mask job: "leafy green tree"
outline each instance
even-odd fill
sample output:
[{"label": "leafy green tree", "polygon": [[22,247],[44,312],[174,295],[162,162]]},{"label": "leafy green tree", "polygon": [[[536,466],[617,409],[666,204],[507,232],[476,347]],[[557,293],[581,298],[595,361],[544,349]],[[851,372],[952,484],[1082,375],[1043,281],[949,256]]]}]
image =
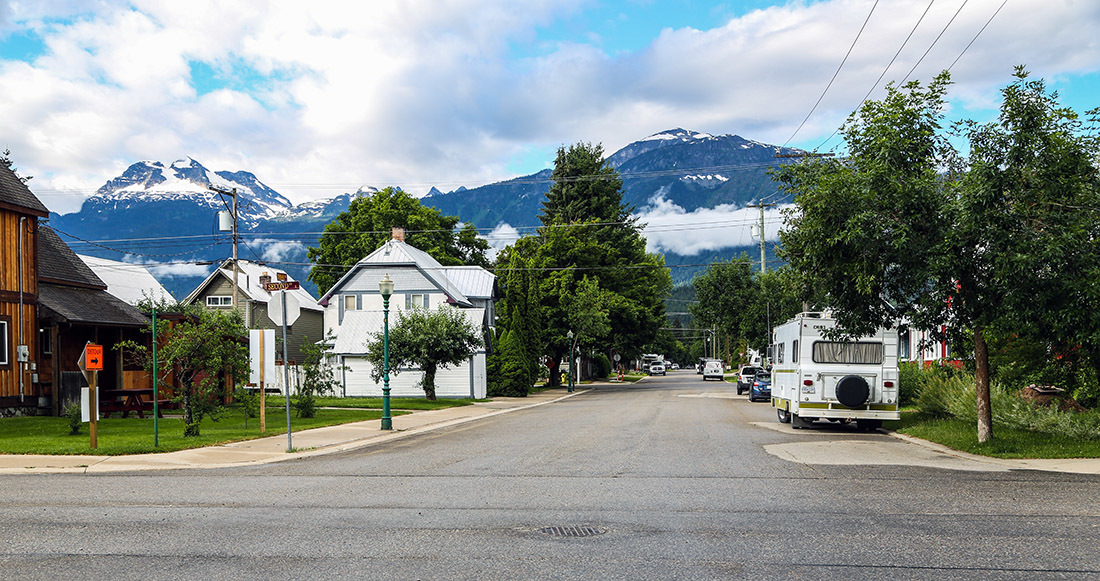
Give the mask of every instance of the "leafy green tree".
[{"label": "leafy green tree", "polygon": [[[663,299],[671,287],[671,278],[660,256],[646,253],[640,226],[631,215],[631,208],[622,203],[621,180],[603,158],[602,147],[583,143],[559,149],[553,174],[554,181],[540,217],[543,224],[537,235],[522,239],[498,260],[498,273],[522,267],[539,275],[529,286],[537,300],[528,295],[526,301],[539,304],[539,328],[532,338],[540,341],[534,351],[547,355],[551,363],[550,380],[556,385],[560,377],[559,364],[570,348],[567,333],[571,330],[570,307],[585,276],[595,281],[608,314],[609,330],[603,337],[581,334],[585,341],[605,340],[600,344],[629,358],[640,353],[641,347],[650,341],[665,321]],[[505,303],[516,300],[511,290],[506,289]]]},{"label": "leafy green tree", "polygon": [[[169,306],[162,304],[164,311],[158,310],[158,317],[165,317],[158,321],[156,338],[159,379],[164,382],[170,377],[174,378],[173,390],[182,407],[186,436],[199,436],[199,423],[204,417],[218,413],[224,394],[224,377],[245,378],[249,375],[247,332],[239,312],[177,307],[172,313]],[[152,350],[147,346],[131,340],[118,343],[114,348],[122,350],[126,357],[152,371]],[[152,335],[152,324],[147,331]]]},{"label": "leafy green tree", "polygon": [[[401,373],[401,368],[419,369],[423,374],[421,385],[429,402],[436,399],[435,377],[439,369],[457,365],[469,359],[483,343],[478,330],[471,325],[462,311],[446,304],[432,310],[417,308],[400,311],[397,323],[389,329],[389,350],[390,372],[394,375]],[[367,358],[373,367],[371,374],[375,382],[380,381],[383,373],[384,335],[380,330],[367,344]]]},{"label": "leafy green tree", "polygon": [[698,325],[705,328],[716,328],[721,337],[746,338],[742,330],[751,326],[746,321],[749,306],[757,301],[759,293],[759,287],[752,271],[752,265],[747,256],[727,261],[712,263],[703,274],[697,277],[692,283],[695,289],[697,302],[690,305],[689,309]]},{"label": "leafy green tree", "polygon": [[1095,219],[1082,219],[1080,210],[1096,211],[1096,141],[1080,131],[1076,114],[1058,105],[1056,95],[1047,93],[1042,82],[1029,82],[1025,71],[1017,69],[1017,80],[1002,91],[1004,99],[999,119],[989,124],[966,123],[960,127],[970,142],[969,171],[945,138],[941,126],[948,75],[944,72],[923,89],[915,81],[900,89],[890,87],[884,100],[867,103],[851,116],[842,130],[851,154],[844,160],[816,160],[783,167],[775,174],[784,190],[795,195],[796,208],[788,214],[789,227],[781,233],[782,254],[802,277],[804,297],[822,296],[848,335],[862,335],[905,319],[913,327],[935,332],[943,325],[971,338],[975,360],[978,440],[984,442],[992,438],[987,331],[1012,332],[1030,327],[1071,332],[1067,323],[1080,315],[1080,303],[1096,285],[1085,280],[1095,270]]},{"label": "leafy green tree", "polygon": [[294,399],[293,404],[297,416],[303,418],[310,418],[315,417],[316,409],[316,398],[335,394],[336,390],[340,385],[334,374],[335,369],[326,361],[326,352],[335,341],[335,336],[331,333],[320,343],[309,341],[307,337],[302,346],[304,360],[302,364],[303,378],[297,394]]},{"label": "leafy green tree", "polygon": [[755,278],[757,289],[754,300],[745,307],[741,327],[741,337],[745,339],[748,346],[761,350],[770,343],[770,334],[772,329],[802,311],[802,300],[799,294],[799,278],[796,272],[785,264],[782,268],[771,270],[764,274],[756,273]]},{"label": "leafy green tree", "polygon": [[400,189],[388,187],[371,195],[354,199],[347,210],[326,226],[317,246],[308,248],[307,256],[314,265],[308,279],[317,284],[320,292],[324,293],[335,284],[348,268],[375,250],[391,238],[392,226],[407,229],[406,242],[427,253],[444,265],[470,265],[489,266],[485,253],[488,248],[487,241],[477,236],[477,231],[470,223],[456,231],[459,221],[457,217],[443,215],[437,210],[424,206],[415,198]]}]

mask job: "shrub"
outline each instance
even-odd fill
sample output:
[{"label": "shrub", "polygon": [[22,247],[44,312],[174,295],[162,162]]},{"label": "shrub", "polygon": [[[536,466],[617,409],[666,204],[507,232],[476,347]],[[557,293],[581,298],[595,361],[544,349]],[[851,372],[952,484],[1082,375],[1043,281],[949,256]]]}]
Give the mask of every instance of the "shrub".
[{"label": "shrub", "polygon": [[82,422],[82,408],[80,404],[76,402],[71,402],[65,406],[63,413],[67,420],[70,435],[79,435]]},{"label": "shrub", "polygon": [[911,405],[915,402],[920,394],[923,382],[923,374],[918,362],[904,362],[899,365],[899,406]]},{"label": "shrub", "polygon": [[611,365],[610,361],[606,355],[601,353],[593,356],[594,372],[594,377],[602,379],[607,377],[611,371]]}]

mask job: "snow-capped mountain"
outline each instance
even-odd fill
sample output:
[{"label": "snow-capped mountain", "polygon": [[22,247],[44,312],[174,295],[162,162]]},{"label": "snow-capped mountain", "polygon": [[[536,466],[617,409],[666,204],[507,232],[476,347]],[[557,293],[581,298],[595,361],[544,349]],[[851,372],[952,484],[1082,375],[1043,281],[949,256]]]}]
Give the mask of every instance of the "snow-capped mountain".
[{"label": "snow-capped mountain", "polygon": [[252,173],[245,171],[210,171],[199,162],[189,157],[175,162],[168,166],[158,161],[143,161],[132,164],[119,176],[110,180],[99,189],[94,196],[85,201],[85,206],[91,204],[101,211],[108,209],[117,210],[128,205],[152,202],[179,201],[215,210],[224,209],[223,196],[214,190],[230,191],[237,189],[241,220],[248,222],[255,222],[276,217],[293,209],[293,204],[286,198],[260,181]]},{"label": "snow-capped mountain", "polygon": [[[769,167],[793,160],[775,157],[777,153],[792,154],[800,150],[761,143],[730,134],[716,135],[677,128],[650,135],[621,148],[606,158],[623,179],[623,201],[641,211],[657,202],[675,204],[686,212],[728,204],[741,206],[776,192],[776,184],[766,175]],[[534,224],[551,184],[551,170],[544,170],[535,174],[475,188],[426,196],[422,202],[479,227],[492,228],[501,223],[528,225]]]}]

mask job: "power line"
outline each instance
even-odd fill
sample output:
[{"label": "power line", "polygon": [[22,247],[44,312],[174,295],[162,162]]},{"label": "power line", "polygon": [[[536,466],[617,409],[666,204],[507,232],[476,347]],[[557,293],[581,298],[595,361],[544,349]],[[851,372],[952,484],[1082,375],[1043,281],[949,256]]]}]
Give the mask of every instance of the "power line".
[{"label": "power line", "polygon": [[879,0],[875,1],[864,22],[848,50],[845,56],[822,93],[819,97],[810,111],[789,138],[785,141],[781,147],[784,147],[791,142],[816,110],[825,96],[842,69],[863,32],[873,13],[877,5]]},{"label": "power line", "polygon": [[1004,0],[1002,3],[986,22],[982,27],[948,68],[949,72],[969,49],[1004,7],[1007,4],[1008,0]]},{"label": "power line", "polygon": [[[872,85],[855,109],[855,111],[858,111],[877,87],[894,63],[928,13],[935,0],[930,0],[928,4],[918,20],[880,75]],[[837,134],[838,129],[834,129],[832,133],[819,145],[815,149],[815,151],[820,149]]]},{"label": "power line", "polygon": [[963,0],[962,4],[936,37],[930,46],[905,76],[901,84],[905,84],[905,83],[924,59],[938,42],[957,17],[963,8],[965,7],[969,0]]}]

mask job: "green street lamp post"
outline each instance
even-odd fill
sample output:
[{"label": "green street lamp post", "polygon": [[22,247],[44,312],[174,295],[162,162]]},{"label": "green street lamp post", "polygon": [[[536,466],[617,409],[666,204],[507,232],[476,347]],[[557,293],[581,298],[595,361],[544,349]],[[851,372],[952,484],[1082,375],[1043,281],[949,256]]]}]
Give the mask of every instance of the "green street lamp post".
[{"label": "green street lamp post", "polygon": [[569,371],[568,392],[574,392],[574,387],[573,373],[574,369],[574,355],[575,345],[574,334],[571,329],[567,334],[567,339],[568,337],[570,347],[569,356]]},{"label": "green street lamp post", "polygon": [[390,404],[389,369],[388,352],[388,321],[389,301],[394,289],[394,283],[387,274],[383,278],[379,283],[379,289],[383,299],[384,329],[383,388],[383,414],[381,420],[381,430],[392,430],[392,422]]}]

